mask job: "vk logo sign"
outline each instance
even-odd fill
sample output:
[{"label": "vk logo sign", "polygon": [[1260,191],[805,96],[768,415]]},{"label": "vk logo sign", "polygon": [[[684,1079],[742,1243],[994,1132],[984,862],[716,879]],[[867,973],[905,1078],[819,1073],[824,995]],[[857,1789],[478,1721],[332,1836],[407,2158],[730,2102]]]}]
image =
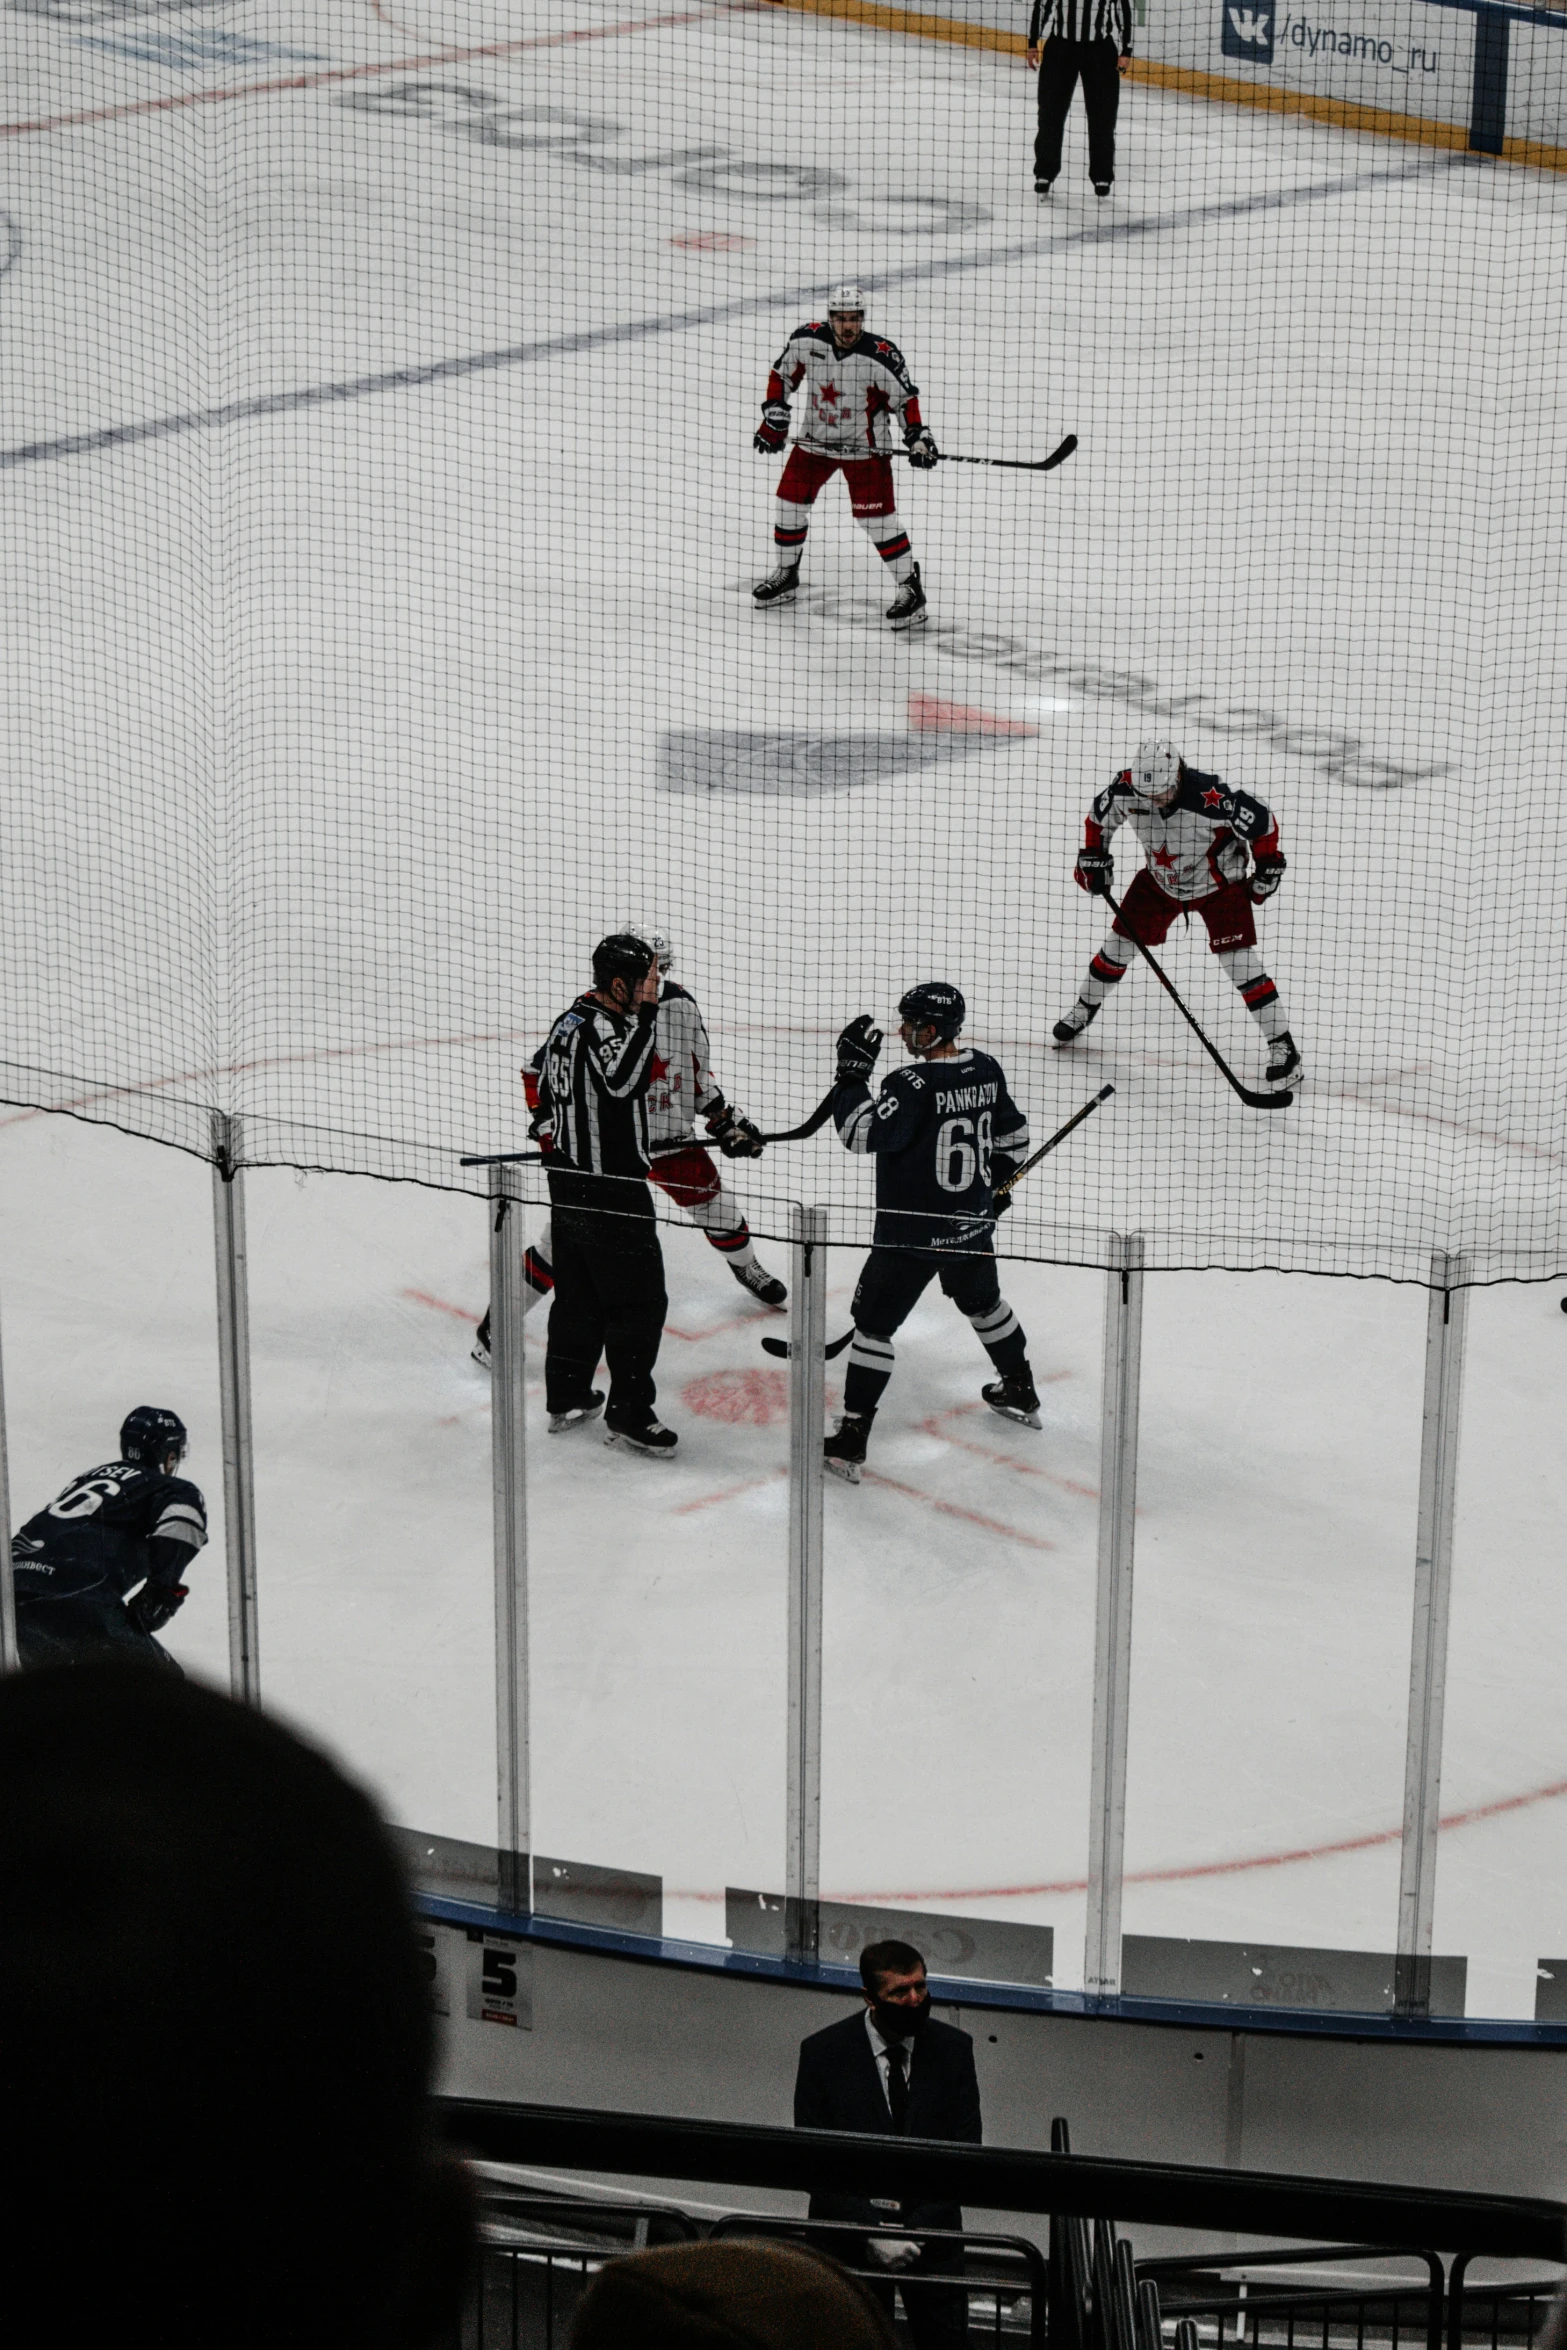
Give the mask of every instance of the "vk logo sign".
[{"label": "vk logo sign", "polygon": [[1245,5],[1242,0],[1222,0],[1222,54],[1259,63],[1272,63],[1274,52],[1274,0],[1260,0],[1260,4]]}]

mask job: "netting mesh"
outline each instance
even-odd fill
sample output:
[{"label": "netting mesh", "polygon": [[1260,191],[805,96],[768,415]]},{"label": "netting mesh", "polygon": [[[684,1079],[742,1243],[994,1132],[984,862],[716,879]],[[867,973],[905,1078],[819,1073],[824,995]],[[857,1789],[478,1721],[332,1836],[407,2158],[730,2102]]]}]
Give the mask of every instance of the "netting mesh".
[{"label": "netting mesh", "polygon": [[[6,1099],[103,1120],[206,1155],[214,1106],[240,1119],[244,1158],[484,1189],[461,1152],[525,1147],[519,1065],[583,982],[593,939],[631,917],[670,931],[730,1097],[767,1128],[793,1124],[821,1098],[841,1023],[932,975],[955,980],[1041,1137],[1108,1078],[1115,1100],[1021,1189],[1000,1243],[1013,1256],[1102,1263],[1107,1229],[1143,1231],[1149,1267],[1260,1267],[1425,1279],[1432,1250],[1463,1251],[1477,1280],[1567,1270],[1561,1087],[1558,381],[1564,37],[1541,13],[1513,25],[1511,84],[1475,72],[1473,12],[1371,0],[1303,17],[1148,1],[1121,110],[1116,188],[1093,196],[1077,100],[1055,191],[1035,199],[1020,6],[952,0],[941,16],[742,5],[627,13],[557,0],[433,0],[412,7],[10,0],[3,204],[9,772],[0,1079]],[[1051,1049],[1105,924],[1070,876],[1090,800],[1150,732],[1274,810],[1290,869],[1258,926],[1307,1074],[1287,1114],[1248,1111],[1138,965],[1076,1047]],[[904,353],[942,448],[1021,458],[1078,433],[1078,455],[1051,475],[897,466],[898,503],[931,600],[927,626],[891,633],[884,570],[834,482],[815,507],[798,602],[761,614],[749,592],[770,566],[776,466],[750,450],[770,360],[846,273]],[[826,1135],[735,1171],[756,1230],[785,1231],[789,1199],[826,1201],[835,1238],[869,1239],[872,1179]],[[1197,923],[1177,922],[1159,954],[1199,1020],[1252,1085],[1267,1048]],[[1120,834],[1118,889],[1142,859]]]}]

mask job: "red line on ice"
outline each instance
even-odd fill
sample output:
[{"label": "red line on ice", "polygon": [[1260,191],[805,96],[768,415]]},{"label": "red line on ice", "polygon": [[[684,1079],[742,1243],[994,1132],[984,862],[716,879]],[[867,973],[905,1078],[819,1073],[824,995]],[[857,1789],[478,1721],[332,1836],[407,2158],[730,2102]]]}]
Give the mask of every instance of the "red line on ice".
[{"label": "red line on ice", "polygon": [[1057,1546],[1052,1542],[933,1495],[916,1486],[893,1479],[878,1471],[867,1469],[862,1472],[864,1481],[898,1492],[945,1514],[949,1514],[1006,1538],[1043,1551],[1053,1551]]},{"label": "red line on ice", "polygon": [[392,73],[623,36],[646,30],[674,28],[742,12],[760,12],[768,0],[719,0],[717,5],[593,28],[568,31],[464,48],[448,48],[425,54],[229,87],[183,92],[159,98],[128,102],[36,120],[0,124],[0,136],[26,135],[116,119],[350,81]]}]

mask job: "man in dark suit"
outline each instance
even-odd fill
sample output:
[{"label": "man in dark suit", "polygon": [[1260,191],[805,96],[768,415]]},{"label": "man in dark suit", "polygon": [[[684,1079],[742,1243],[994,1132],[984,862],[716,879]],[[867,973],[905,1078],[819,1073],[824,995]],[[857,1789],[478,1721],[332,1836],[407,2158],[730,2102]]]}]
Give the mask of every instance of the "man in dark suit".
[{"label": "man in dark suit", "polygon": [[[794,2104],[795,2127],[981,2143],[982,2125],[972,2041],[967,2033],[932,2019],[924,1959],[910,1944],[892,1940],[867,1945],[859,1958],[865,2009],[807,2038],[801,2045]],[[895,2275],[916,2350],[954,2350],[968,2340],[967,2295],[962,2285],[918,2281],[922,2272],[955,2270],[954,2247],[921,2247],[900,2229],[962,2229],[962,2211],[952,2203],[903,2203],[837,2192],[813,2194],[808,2211],[811,2218],[861,2224],[874,2231],[860,2247],[844,2236],[826,2240],[841,2258],[888,2270],[888,2282],[875,2288],[891,2315]]]}]

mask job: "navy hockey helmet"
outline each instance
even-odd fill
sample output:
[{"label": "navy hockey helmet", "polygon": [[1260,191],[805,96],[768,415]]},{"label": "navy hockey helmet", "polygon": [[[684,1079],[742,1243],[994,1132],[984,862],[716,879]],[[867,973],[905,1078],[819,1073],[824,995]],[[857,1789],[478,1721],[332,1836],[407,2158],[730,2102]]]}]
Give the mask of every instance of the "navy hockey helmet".
[{"label": "navy hockey helmet", "polygon": [[123,1460],[159,1466],[171,1454],[183,1460],[188,1448],[188,1432],[182,1420],[172,1411],[150,1406],[141,1406],[134,1409],[123,1422],[119,1435],[120,1456]]},{"label": "navy hockey helmet", "polygon": [[624,979],[632,990],[641,983],[654,967],[656,960],[655,950],[646,940],[628,931],[609,934],[593,950],[592,967],[595,986],[606,990],[614,979]]},{"label": "navy hockey helmet", "polygon": [[961,992],[948,983],[932,981],[919,984],[905,993],[898,1006],[900,1018],[916,1028],[932,1028],[941,1042],[953,1042],[965,1024],[966,1004]]}]

